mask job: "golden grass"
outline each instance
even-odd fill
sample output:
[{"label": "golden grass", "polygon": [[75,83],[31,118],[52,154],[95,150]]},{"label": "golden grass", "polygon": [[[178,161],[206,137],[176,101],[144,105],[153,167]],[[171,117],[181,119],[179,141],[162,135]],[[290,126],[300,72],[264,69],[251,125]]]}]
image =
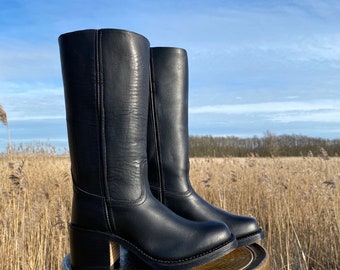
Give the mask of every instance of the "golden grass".
[{"label": "golden grass", "polygon": [[61,260],[68,250],[68,232],[67,223],[70,218],[71,194],[71,183],[69,171],[70,163],[68,157],[44,156],[34,155],[36,156],[13,156],[14,163],[8,165],[8,157],[2,156],[0,160],[0,170],[1,176],[0,189],[1,193],[0,200],[0,226],[1,230],[0,239],[0,269],[21,269],[25,270],[32,269],[44,269],[49,270],[60,269]]},{"label": "golden grass", "polygon": [[[339,233],[340,223],[339,211],[340,205],[340,158],[331,158],[327,159],[314,157],[302,158],[251,158],[199,159],[191,159],[191,180],[198,193],[214,204],[235,213],[255,216],[266,231],[266,239],[263,243],[270,253],[272,269],[339,269],[340,253]],[[0,156],[1,191],[0,202],[0,269],[12,270],[31,269],[61,269],[61,261],[69,249],[67,224],[70,219],[70,213],[72,189],[70,175],[70,162],[67,156],[62,157],[53,155],[18,155],[13,157],[13,163],[9,165],[8,156]]]},{"label": "golden grass", "polygon": [[266,238],[263,244],[270,253],[272,269],[339,269],[340,255],[339,231],[340,225],[339,209],[340,205],[340,158],[284,158],[252,158],[200,159],[191,160],[191,178],[198,192],[211,202],[218,206],[238,214],[255,216],[266,232]]}]

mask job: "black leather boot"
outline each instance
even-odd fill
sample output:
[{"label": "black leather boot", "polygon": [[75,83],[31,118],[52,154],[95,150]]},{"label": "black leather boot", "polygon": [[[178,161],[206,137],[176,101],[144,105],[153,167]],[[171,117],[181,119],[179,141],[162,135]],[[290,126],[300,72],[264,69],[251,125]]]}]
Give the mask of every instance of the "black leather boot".
[{"label": "black leather boot", "polygon": [[159,202],[151,193],[147,177],[147,129],[149,98],[149,73],[150,49],[148,40],[141,35],[128,31],[111,29],[85,30],[63,34],[59,37],[59,41],[65,96],[67,123],[74,192],[72,210],[72,218],[70,228],[71,262],[73,270],[102,269],[109,269],[111,261],[109,247],[113,242],[136,254],[142,260],[155,269],[186,269],[206,263],[222,256],[235,248],[236,242],[226,225],[220,222],[193,222],[180,217]]},{"label": "black leather boot", "polygon": [[214,207],[199,196],[192,187],[189,180],[189,158],[188,149],[189,145],[188,124],[188,63],[186,51],[178,48],[156,47],[158,48],[151,48],[151,74],[152,82],[151,87],[149,120],[148,127],[148,157],[149,179],[152,192],[159,200],[173,211],[181,216],[191,220],[200,221],[212,220],[221,221],[227,224],[231,231],[236,237],[238,241],[238,246],[244,246],[255,242],[263,238],[263,232],[254,218],[250,217],[235,215]]}]

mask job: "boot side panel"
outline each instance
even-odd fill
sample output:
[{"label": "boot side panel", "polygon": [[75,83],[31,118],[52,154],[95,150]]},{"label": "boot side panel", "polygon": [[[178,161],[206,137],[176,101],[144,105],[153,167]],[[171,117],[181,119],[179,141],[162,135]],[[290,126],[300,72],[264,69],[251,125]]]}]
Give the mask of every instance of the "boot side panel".
[{"label": "boot side panel", "polygon": [[74,179],[74,184],[80,187],[81,189],[94,194],[103,195],[103,190],[101,184],[101,172],[99,168],[101,167],[100,149],[99,122],[97,88],[97,57],[96,53],[97,49],[97,30],[84,30],[61,35],[59,39],[60,54],[65,95],[66,115],[69,145],[72,168],[71,168]]},{"label": "boot side panel", "polygon": [[116,32],[101,30],[101,39],[102,85],[103,89],[101,98],[103,122],[103,147],[105,150],[103,156],[108,189],[109,200],[124,202],[138,201],[145,192],[145,164],[147,159],[146,152],[146,140],[148,108],[149,68],[149,42],[143,37],[127,31]]},{"label": "boot side panel", "polygon": [[150,143],[159,144],[157,151],[159,162],[158,168],[161,170],[161,179],[156,180],[150,179],[151,186],[157,186],[166,192],[178,192],[183,193],[187,192],[189,188],[187,179],[189,171],[188,126],[188,64],[186,51],[182,49],[157,47],[151,49],[152,64],[153,84],[152,95],[154,95],[154,112],[156,124],[153,128],[158,137],[158,141]]}]

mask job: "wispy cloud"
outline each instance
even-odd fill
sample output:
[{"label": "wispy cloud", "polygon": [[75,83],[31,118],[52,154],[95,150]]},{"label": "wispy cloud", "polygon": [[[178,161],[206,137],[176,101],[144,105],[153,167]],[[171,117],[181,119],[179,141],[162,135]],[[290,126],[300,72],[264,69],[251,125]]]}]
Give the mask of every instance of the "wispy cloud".
[{"label": "wispy cloud", "polygon": [[0,82],[1,102],[7,113],[9,121],[21,120],[44,119],[58,119],[65,118],[64,100],[62,87],[53,85],[46,84],[39,82],[35,83],[29,82],[30,83],[21,82],[17,83],[11,82]]},{"label": "wispy cloud", "polygon": [[316,101],[302,102],[296,102],[292,101],[284,102],[272,102],[258,103],[236,104],[214,105],[208,106],[192,107],[188,110],[191,114],[204,113],[233,114],[257,113],[290,112],[294,112],[301,111],[306,112],[310,111],[331,110],[340,111],[340,100],[314,100]]},{"label": "wispy cloud", "polygon": [[31,80],[32,81],[47,80],[52,78],[54,79],[61,74],[60,69],[60,62],[59,64],[57,41],[53,44],[48,44],[44,43],[36,44],[22,40],[0,37],[0,65],[2,67],[0,74],[0,80],[25,81]]},{"label": "wispy cloud", "polygon": [[314,123],[318,122],[323,123],[336,124],[340,124],[340,100],[313,100],[315,101],[303,102],[294,102],[290,101],[286,102],[270,102],[260,103],[238,104],[230,104],[210,106],[190,107],[189,112],[193,119],[197,119],[198,115],[205,115],[205,119],[209,118],[215,121],[218,119],[225,118],[230,122],[230,117],[239,119],[243,117],[243,121],[251,116],[251,119],[255,119],[263,123],[267,123],[268,128],[273,123],[281,124],[294,123]]},{"label": "wispy cloud", "polygon": [[327,123],[340,124],[340,109],[334,109],[330,110],[310,111],[308,111],[288,112],[284,114],[275,114],[271,116],[270,117],[272,121],[284,123],[301,122],[307,122],[312,123],[316,122]]},{"label": "wispy cloud", "polygon": [[230,124],[235,132],[249,133],[262,131],[274,123],[276,130],[284,129],[291,123],[295,124],[293,131],[300,129],[307,134],[313,132],[314,123],[327,122],[328,126],[323,131],[336,130],[339,124],[340,92],[340,36],[338,26],[340,22],[340,2],[336,0],[323,1],[319,0],[269,1],[258,0],[250,1],[215,0],[203,1],[190,0],[186,1],[127,0],[69,1],[64,0],[54,1],[33,0],[31,1],[1,1],[0,6],[0,89],[1,97],[0,102],[8,113],[9,121],[28,119],[60,119],[64,117],[64,103],[57,38],[59,34],[80,29],[109,27],[127,29],[140,33],[149,38],[152,46],[170,46],[183,47],[188,51],[190,76],[190,115],[196,131],[204,130],[207,125],[213,130],[215,124],[221,134]]}]

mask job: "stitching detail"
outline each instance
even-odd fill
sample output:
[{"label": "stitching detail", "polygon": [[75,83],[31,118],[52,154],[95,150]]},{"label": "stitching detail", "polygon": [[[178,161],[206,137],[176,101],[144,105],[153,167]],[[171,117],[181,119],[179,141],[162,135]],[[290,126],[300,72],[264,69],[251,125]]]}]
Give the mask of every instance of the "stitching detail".
[{"label": "stitching detail", "polygon": [[133,244],[129,241],[117,235],[114,235],[99,231],[94,231],[75,226],[74,224],[71,224],[72,227],[79,230],[84,230],[92,233],[99,234],[106,236],[109,240],[114,242],[116,240],[123,242],[124,242],[133,248],[141,254],[152,261],[160,263],[169,264],[171,264],[185,262],[199,258],[211,253],[217,250],[234,242],[235,238],[233,235],[227,242],[226,242],[211,249],[201,253],[187,258],[175,260],[165,260],[153,258],[138,247]]},{"label": "stitching detail", "polygon": [[164,204],[164,190],[165,190],[164,186],[163,171],[162,166],[160,140],[158,122],[157,116],[156,95],[156,88],[157,90],[156,84],[154,78],[155,73],[154,68],[154,61],[153,52],[151,48],[150,51],[150,105],[151,109],[152,125],[153,136],[154,142],[155,152],[155,156],[157,172],[159,187],[159,201]]},{"label": "stitching detail", "polygon": [[122,238],[118,237],[119,238],[124,242],[125,242],[134,247],[135,249],[146,257],[153,261],[163,263],[169,264],[178,263],[184,262],[199,258],[211,253],[223,247],[228,245],[233,242],[235,238],[234,237],[226,242],[214,248],[204,252],[187,258],[170,261],[171,260],[163,260],[154,258],[147,254],[143,251],[137,247],[127,240],[126,240]]},{"label": "stitching detail", "polygon": [[100,127],[99,134],[100,144],[99,146],[101,167],[100,176],[99,182],[103,191],[105,199],[103,205],[103,210],[105,214],[106,219],[106,223],[109,230],[112,231],[112,226],[114,226],[114,220],[111,209],[108,206],[107,201],[110,197],[109,190],[107,182],[107,157],[105,133],[106,132],[105,121],[104,95],[104,84],[103,59],[102,42],[102,38],[103,32],[99,30],[100,31],[96,31],[96,83],[98,95],[99,127]]},{"label": "stitching detail", "polygon": [[241,240],[253,237],[253,236],[260,235],[262,231],[262,229],[259,229],[259,230],[250,234],[244,235],[236,238],[239,240]]}]

